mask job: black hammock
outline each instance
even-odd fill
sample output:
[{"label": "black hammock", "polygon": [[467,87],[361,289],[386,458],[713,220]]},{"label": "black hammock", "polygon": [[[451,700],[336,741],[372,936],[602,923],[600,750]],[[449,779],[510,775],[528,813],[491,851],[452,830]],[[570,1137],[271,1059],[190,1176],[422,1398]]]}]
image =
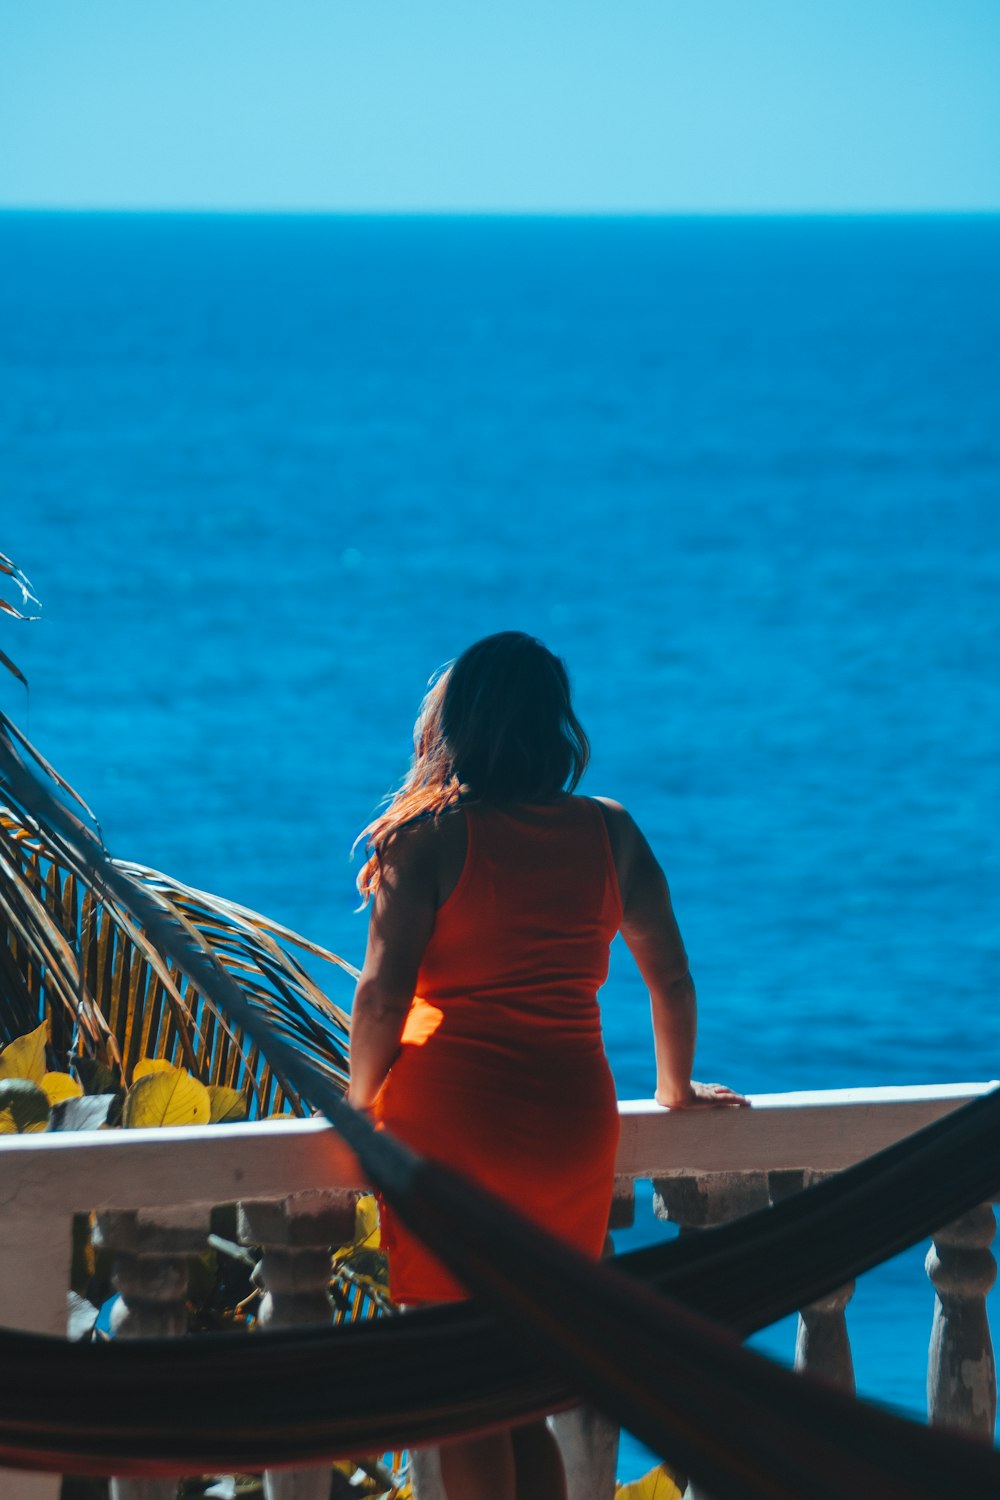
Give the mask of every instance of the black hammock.
[{"label": "black hammock", "polygon": [[76,856],[84,855],[164,950],[266,1048],[272,1064],[322,1109],[354,1148],[365,1171],[407,1222],[464,1281],[502,1315],[502,1324],[478,1304],[431,1309],[368,1326],[261,1334],[248,1341],[225,1335],[84,1345],[6,1331],[0,1337],[0,1464],[73,1473],[172,1474],[287,1465],[419,1443],[506,1424],[588,1397],[723,1500],[927,1500],[950,1492],[984,1500],[1000,1492],[1000,1456],[981,1443],[926,1428],[789,1372],[740,1347],[737,1337],[801,1307],[992,1196],[1000,1184],[1000,1091],[992,1093],[887,1150],[784,1203],[699,1236],[623,1256],[610,1268],[580,1257],[448,1170],[422,1161],[352,1112],[331,1084],[264,1023],[223,970],[214,973],[147,893],[113,865],[72,815],[55,803]]}]

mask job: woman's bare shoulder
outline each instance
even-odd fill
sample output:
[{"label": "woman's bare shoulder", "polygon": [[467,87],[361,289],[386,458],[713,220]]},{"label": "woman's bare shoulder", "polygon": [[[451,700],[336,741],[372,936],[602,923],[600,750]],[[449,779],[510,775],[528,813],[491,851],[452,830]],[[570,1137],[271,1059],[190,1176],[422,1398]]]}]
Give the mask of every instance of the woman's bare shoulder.
[{"label": "woman's bare shoulder", "polygon": [[595,796],[591,799],[600,805],[612,819],[633,821],[631,816],[620,802],[612,798],[604,796]]},{"label": "woman's bare shoulder", "polygon": [[620,880],[628,873],[638,844],[642,837],[632,816],[621,803],[609,797],[595,796],[592,800],[598,805],[604,817],[612,852]]},{"label": "woman's bare shoulder", "polygon": [[401,826],[394,834],[383,855],[384,864],[399,878],[416,880],[446,891],[453,885],[464,862],[467,836],[465,819],[461,807],[453,807],[431,816],[421,817]]},{"label": "woman's bare shoulder", "polygon": [[594,796],[591,800],[598,804],[602,811],[610,830],[617,830],[623,836],[632,836],[639,831],[635,821],[622,803],[609,797],[601,796]]},{"label": "woman's bare shoulder", "polygon": [[404,865],[421,861],[436,850],[456,842],[464,842],[465,833],[461,807],[449,807],[438,813],[420,815],[394,829],[382,851],[383,861],[390,864]]},{"label": "woman's bare shoulder", "polygon": [[605,817],[609,840],[625,905],[629,907],[633,893],[653,882],[657,887],[663,883],[662,870],[646,837],[632,816],[621,803],[609,798],[599,797],[594,799],[600,806]]}]

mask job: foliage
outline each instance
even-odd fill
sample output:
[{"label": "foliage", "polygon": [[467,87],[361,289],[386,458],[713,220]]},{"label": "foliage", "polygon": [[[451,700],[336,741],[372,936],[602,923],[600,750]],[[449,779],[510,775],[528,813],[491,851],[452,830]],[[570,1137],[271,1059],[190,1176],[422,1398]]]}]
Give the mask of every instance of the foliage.
[{"label": "foliage", "polygon": [[377,1204],[373,1194],[360,1194],[356,1205],[355,1232],[352,1245],[335,1249],[333,1256],[333,1275],[331,1290],[335,1306],[335,1322],[355,1320],[359,1317],[373,1317],[392,1308],[388,1292],[388,1267],[386,1257],[382,1249]]},{"label": "foliage", "polygon": [[[29,580],[11,560],[0,552],[0,576],[8,578],[20,594],[21,609],[15,607],[5,598],[0,595],[0,612],[21,620],[38,618],[31,614],[24,613],[24,606],[39,603],[32,591]],[[20,668],[0,649],[0,664],[9,671],[27,688],[27,681]]]},{"label": "foliage", "polygon": [[[161,1059],[142,1058],[133,1067],[131,1087],[103,1091],[112,1080],[106,1071],[79,1067],[81,1059],[71,1059],[72,1073],[48,1069],[49,1025],[47,1019],[31,1032],[0,1048],[0,1134],[29,1129],[57,1130],[99,1128],[120,1123],[133,1128],[230,1122],[247,1118],[247,1098],[240,1090],[204,1085],[189,1072]],[[32,1114],[30,1124],[3,1123],[3,1108]]]},{"label": "foliage", "polygon": [[[191,887],[147,867],[107,858],[96,820],[85,802],[0,711],[0,1133],[231,1123],[240,1119],[306,1112],[304,1103],[250,1040],[231,1024],[216,996],[235,984],[251,1006],[260,1010],[285,1043],[298,1049],[343,1087],[347,1084],[348,1018],[315,983],[294,951],[311,955],[355,978],[358,972],[337,955],[248,908]],[[189,1311],[193,1330],[249,1326],[259,1292],[250,1279],[256,1256],[236,1243],[235,1206],[214,1210],[209,1252],[191,1262]],[[336,1322],[377,1316],[389,1306],[373,1199],[359,1207],[356,1245],[339,1250],[330,1271]],[[113,1294],[107,1252],[95,1252],[88,1215],[74,1221],[72,1279],[80,1329],[95,1338],[94,1316]],[[409,1497],[401,1454],[331,1470],[331,1483],[346,1495]],[[187,1482],[185,1494],[259,1495],[259,1481],[249,1475]],[[17,588],[22,606],[36,602],[27,578],[0,553],[0,574]],[[90,861],[65,831],[64,813],[97,844],[100,858]],[[162,918],[183,934],[183,957],[154,939]],[[0,596],[0,612],[21,620],[33,617]],[[23,672],[0,650],[0,663],[27,687]],[[61,803],[44,784],[45,777],[60,790]]]},{"label": "foliage", "polygon": [[[295,1091],[287,1088],[255,1045],[239,1034],[210,996],[168,960],[120,903],[93,883],[29,799],[15,800],[5,768],[30,764],[51,770],[6,717],[0,712],[0,1041],[10,1041],[48,1020],[53,1071],[72,1072],[71,1059],[85,1058],[105,1071],[116,1088],[143,1057],[183,1066],[205,1085],[246,1094],[250,1116],[306,1112]],[[343,1085],[347,1084],[347,1014],[320,990],[291,949],[298,948],[351,975],[357,972],[335,954],[245,907],[188,886],[144,866],[113,860],[181,925],[190,941],[217,960],[283,1035]]]},{"label": "foliage", "polygon": [[[208,1089],[190,1073],[160,1059],[140,1059],[133,1068],[130,1086],[109,1094],[86,1091],[107,1081],[101,1071],[82,1069],[83,1077],[56,1074],[47,1068],[48,1024],[44,1023],[0,1049],[0,1134],[72,1129],[145,1128],[181,1124],[211,1126],[247,1116],[247,1098],[237,1090]],[[237,1243],[235,1205],[214,1210],[209,1251],[190,1261],[188,1297],[192,1331],[246,1330],[251,1326],[260,1290],[251,1276],[258,1255]],[[377,1205],[371,1193],[358,1196],[353,1243],[332,1252],[330,1287],[336,1323],[374,1318],[390,1310],[386,1262],[381,1250]],[[90,1216],[78,1215],[74,1223],[71,1282],[80,1326],[86,1337],[105,1338],[95,1318],[113,1297],[111,1255],[93,1248]],[[331,1476],[334,1494],[411,1500],[403,1454],[340,1463]],[[242,1498],[258,1492],[249,1478],[230,1492]],[[67,1080],[52,1090],[56,1097],[50,1102],[43,1085],[54,1078]],[[94,1306],[89,1318],[82,1312],[90,1302]],[[191,1495],[207,1493],[203,1488],[190,1488]]]},{"label": "foliage", "polygon": [[46,1071],[45,1047],[48,1036],[48,1027],[45,1022],[29,1033],[16,1038],[0,1051],[0,1078],[12,1078],[27,1079],[39,1084]]},{"label": "foliage", "polygon": [[[133,1069],[131,1086],[109,1094],[90,1091],[105,1080],[86,1069],[82,1078],[47,1071],[47,1022],[42,1025],[0,1050],[0,1134],[80,1129],[141,1128],[228,1123],[247,1117],[247,1100],[239,1091],[205,1087],[187,1071],[158,1059],[141,1059]],[[331,1289],[337,1322],[373,1317],[390,1309],[386,1261],[381,1246],[378,1212],[375,1197],[369,1193],[357,1197],[353,1243],[334,1249],[331,1261]],[[235,1219],[226,1238],[213,1233],[213,1242],[239,1261],[253,1260],[235,1243]],[[61,1080],[53,1098],[46,1097],[45,1082],[54,1078]],[[86,1296],[86,1277],[74,1278],[74,1290]],[[249,1302],[255,1297],[247,1284],[241,1295]]]},{"label": "foliage", "polygon": [[[106,1070],[108,1087],[119,1088],[141,1058],[159,1059],[186,1068],[201,1083],[246,1095],[250,1116],[305,1111],[297,1095],[283,1084],[255,1044],[239,1034],[209,994],[163,955],[139,921],[73,853],[51,822],[51,795],[38,778],[47,778],[88,821],[101,844],[98,824],[84,801],[0,711],[0,1045],[49,1022],[48,1042],[54,1071],[68,1074],[73,1056]],[[334,953],[245,907],[189,886],[142,865],[109,860],[111,869],[127,873],[184,932],[189,942],[233,978],[252,1005],[259,1007],[279,1033],[342,1084],[346,1084],[347,1016],[309,976],[295,952],[307,953],[356,978],[357,971]],[[11,560],[0,553],[0,575],[19,591],[21,609],[0,596],[0,612],[18,619],[31,619],[24,606],[37,603],[28,580]],[[24,675],[2,652],[0,662],[24,683]]]},{"label": "foliage", "polygon": [[28,1133],[45,1130],[49,1112],[49,1104],[45,1094],[35,1083],[25,1079],[7,1078],[0,1081],[0,1134]]},{"label": "foliage", "polygon": [[620,1484],[616,1487],[615,1500],[681,1500],[687,1485],[687,1479],[677,1471],[668,1467],[665,1463],[661,1463],[640,1478],[625,1484]]},{"label": "foliage", "polygon": [[138,1079],[128,1093],[123,1110],[122,1124],[127,1127],[151,1127],[208,1124],[211,1112],[208,1092],[206,1087],[184,1070],[167,1065],[165,1070],[158,1070]]}]

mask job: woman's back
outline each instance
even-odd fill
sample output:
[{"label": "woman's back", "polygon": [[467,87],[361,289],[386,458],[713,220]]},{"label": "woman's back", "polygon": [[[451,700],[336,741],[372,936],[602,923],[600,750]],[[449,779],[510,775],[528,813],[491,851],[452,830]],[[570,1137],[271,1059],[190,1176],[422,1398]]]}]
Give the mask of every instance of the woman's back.
[{"label": "woman's back", "polygon": [[[604,1245],[619,1124],[614,1087],[603,1049],[596,991],[607,976],[608,950],[622,911],[602,809],[587,798],[565,797],[542,804],[501,807],[481,802],[464,807],[465,855],[459,874],[450,857],[463,827],[448,813],[451,828],[425,831],[457,879],[436,913],[396,1058],[374,1105],[379,1122],[424,1154],[458,1168],[582,1250],[596,1256]],[[463,1295],[459,1283],[387,1214],[383,1216],[393,1295],[403,1301],[445,1300]]]},{"label": "woman's back", "polygon": [[556,1044],[601,1043],[596,991],[607,977],[609,944],[621,921],[621,902],[603,814],[591,798],[565,797],[541,804],[498,807],[482,802],[463,808],[466,839],[464,863],[455,885],[437,912],[434,929],[423,956],[416,987],[420,1000],[439,1010],[443,1024],[454,1037],[479,1035],[484,1027],[502,1026],[508,1036],[550,1031]]}]

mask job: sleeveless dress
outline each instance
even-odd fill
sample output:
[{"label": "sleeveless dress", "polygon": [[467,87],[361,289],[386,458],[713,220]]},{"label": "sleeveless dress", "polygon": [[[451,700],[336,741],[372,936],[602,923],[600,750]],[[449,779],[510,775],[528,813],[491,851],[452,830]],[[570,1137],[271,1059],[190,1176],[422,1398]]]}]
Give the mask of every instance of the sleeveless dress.
[{"label": "sleeveless dress", "polygon": [[[374,1103],[375,1120],[421,1154],[463,1173],[583,1252],[598,1257],[604,1246],[612,1195],[619,1124],[614,1083],[605,1057],[596,995],[608,972],[609,945],[621,922],[622,906],[604,816],[595,801],[568,796],[554,803],[503,808],[481,804],[466,804],[467,852],[459,883],[438,911],[396,1057]],[[407,1303],[464,1300],[468,1290],[381,1204],[382,1238],[388,1258],[393,1301]]]}]

